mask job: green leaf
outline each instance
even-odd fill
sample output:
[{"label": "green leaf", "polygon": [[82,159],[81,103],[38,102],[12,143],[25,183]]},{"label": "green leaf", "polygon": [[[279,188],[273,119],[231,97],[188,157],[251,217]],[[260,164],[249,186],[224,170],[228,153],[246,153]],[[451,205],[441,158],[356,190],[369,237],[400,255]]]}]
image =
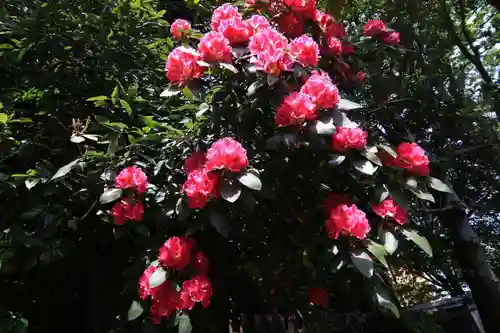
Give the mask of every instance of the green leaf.
[{"label": "green leaf", "polygon": [[346,156],[345,155],[335,154],[330,154],[330,157],[328,163],[331,166],[335,167],[341,164],[346,158]]},{"label": "green leaf", "polygon": [[359,160],[353,162],[353,166],[359,171],[363,173],[368,175],[372,175],[377,171],[378,167],[374,166],[370,161],[366,160]]},{"label": "green leaf", "polygon": [[255,94],[258,89],[263,86],[263,83],[260,81],[255,81],[248,87],[247,92],[247,96],[251,96]]},{"label": "green leaf", "polygon": [[239,178],[239,181],[244,185],[249,188],[254,190],[259,191],[262,189],[262,184],[258,176],[253,173],[249,171],[244,172]]},{"label": "green leaf", "polygon": [[162,268],[160,267],[156,269],[156,270],[150,277],[149,282],[149,286],[150,288],[154,288],[161,285],[162,284],[167,280],[167,272]]},{"label": "green leaf", "polygon": [[143,309],[140,303],[136,301],[133,301],[128,311],[128,320],[131,321],[136,319],[143,313]]},{"label": "green leaf", "polygon": [[111,188],[113,189],[109,189],[102,193],[99,199],[99,202],[102,204],[106,204],[115,201],[121,197],[124,190],[116,188]]},{"label": "green leaf", "polygon": [[240,197],[241,193],[241,188],[239,183],[232,179],[226,178],[225,177],[222,181],[220,188],[220,193],[223,199],[227,201],[232,203],[236,201]]},{"label": "green leaf", "polygon": [[400,315],[398,307],[392,300],[392,295],[391,295],[389,290],[380,284],[377,284],[375,288],[375,292],[378,303],[383,307],[387,308],[389,310],[399,319]]},{"label": "green leaf", "polygon": [[453,193],[453,190],[445,183],[439,179],[433,177],[429,177],[428,180],[429,186],[437,191],[449,193]]},{"label": "green leaf", "polygon": [[341,110],[350,110],[363,108],[363,106],[359,104],[346,99],[340,99],[338,106],[338,109]]},{"label": "green leaf", "polygon": [[383,166],[382,162],[378,156],[377,155],[377,151],[378,151],[376,147],[368,147],[360,154],[365,157],[370,161],[375,164],[379,166]]},{"label": "green leaf", "polygon": [[377,147],[384,151],[390,155],[395,158],[397,157],[397,152],[390,146],[385,144],[381,144]]},{"label": "green leaf", "polygon": [[388,264],[385,257],[387,254],[387,252],[383,245],[380,244],[370,240],[370,242],[367,248],[367,250],[373,254],[384,266],[388,268]]},{"label": "green leaf", "polygon": [[80,160],[81,159],[77,159],[73,161],[60,168],[52,177],[50,180],[51,181],[61,178],[67,175],[72,169]]},{"label": "green leaf", "polygon": [[231,64],[227,63],[219,63],[219,66],[232,72],[233,73],[237,73],[239,72],[238,69]]},{"label": "green leaf", "polygon": [[187,314],[178,314],[175,319],[175,323],[178,327],[178,333],[191,333],[192,329],[190,318]]},{"label": "green leaf", "polygon": [[230,229],[230,224],[225,215],[214,209],[209,213],[209,219],[212,226],[225,238],[229,237]]},{"label": "green leaf", "polygon": [[389,254],[393,254],[396,250],[398,246],[398,241],[394,234],[390,231],[386,230],[382,230],[380,236],[381,241],[384,245],[384,247]]},{"label": "green leaf", "polygon": [[0,113],[0,124],[4,124],[3,125],[7,124],[8,120],[8,118],[9,118],[7,114],[3,113]]},{"label": "green leaf", "polygon": [[85,141],[85,138],[82,136],[75,133],[74,132],[70,138],[70,142],[76,143],[80,143]]},{"label": "green leaf", "polygon": [[389,191],[385,185],[383,185],[378,187],[377,187],[374,192],[374,202],[377,204],[381,203],[389,197]]},{"label": "green leaf", "polygon": [[107,101],[109,98],[106,96],[93,96],[95,97],[91,97],[86,100],[88,101]]},{"label": "green leaf", "polygon": [[114,89],[111,96],[112,103],[115,104],[118,102],[119,91],[119,87],[117,84]]},{"label": "green leaf", "polygon": [[373,261],[372,259],[368,253],[362,250],[357,250],[352,253],[351,254],[351,259],[354,266],[365,276],[369,278],[373,277],[374,269]]},{"label": "green leaf", "polygon": [[123,108],[125,109],[129,116],[132,116],[132,112],[133,112],[131,107],[129,103],[126,101],[122,99],[120,99],[120,103]]},{"label": "green leaf", "polygon": [[267,75],[267,82],[269,86],[273,86],[275,84],[279,81],[280,81],[280,78],[272,75]]},{"label": "green leaf", "polygon": [[411,187],[408,187],[409,190],[413,193],[420,199],[432,202],[434,203],[435,201],[433,196],[430,192],[424,191],[420,189]]},{"label": "green leaf", "polygon": [[335,273],[339,271],[345,264],[345,259],[340,255],[338,255],[334,257],[332,262],[330,265],[330,271],[333,273]]},{"label": "green leaf", "polygon": [[166,89],[160,94],[160,97],[171,97],[179,94],[181,91],[180,89],[172,87],[170,87]]},{"label": "green leaf", "polygon": [[426,253],[427,253],[431,258],[433,255],[432,249],[427,239],[423,236],[419,235],[417,231],[408,229],[404,229],[402,232],[403,234],[407,239],[412,241]]},{"label": "green leaf", "polygon": [[25,185],[27,188],[29,190],[37,185],[41,180],[40,178],[32,178],[34,179],[29,179],[25,180]]},{"label": "green leaf", "polygon": [[196,98],[191,90],[186,86],[185,88],[184,86],[183,92],[184,96],[189,100],[194,101],[196,100]]},{"label": "green leaf", "polygon": [[336,126],[333,121],[332,117],[327,117],[322,119],[312,122],[312,129],[313,133],[320,135],[330,135],[336,132]]}]

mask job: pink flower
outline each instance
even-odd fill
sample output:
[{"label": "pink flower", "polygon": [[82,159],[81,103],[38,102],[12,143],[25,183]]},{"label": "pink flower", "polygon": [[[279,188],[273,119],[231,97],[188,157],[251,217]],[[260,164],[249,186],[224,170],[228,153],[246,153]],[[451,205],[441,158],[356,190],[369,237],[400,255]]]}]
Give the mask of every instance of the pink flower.
[{"label": "pink flower", "polygon": [[362,82],[365,80],[365,76],[366,76],[364,72],[361,71],[356,74],[356,75],[358,79]]},{"label": "pink flower", "polygon": [[219,181],[217,175],[208,172],[207,168],[197,168],[189,173],[187,179],[183,185],[182,190],[188,198],[188,206],[193,209],[202,208],[206,205],[211,198],[217,198],[219,195]]},{"label": "pink flower", "polygon": [[216,31],[218,30],[220,25],[222,21],[233,19],[237,19],[241,20],[242,18],[241,14],[239,13],[237,8],[234,6],[230,4],[227,3],[222,5],[215,9],[212,15],[211,22],[211,28]]},{"label": "pink flower", "polygon": [[170,28],[170,31],[173,37],[178,40],[181,40],[184,36],[186,32],[187,31],[191,29],[191,25],[188,21],[181,19],[176,19],[172,24]]},{"label": "pink flower", "polygon": [[162,246],[159,250],[159,255],[158,259],[163,266],[173,269],[181,270],[187,265],[188,265],[191,259],[191,252],[192,248],[189,243],[187,239],[174,236],[169,238]]},{"label": "pink flower", "polygon": [[204,74],[205,68],[201,66],[197,63],[201,58],[199,54],[193,49],[189,47],[185,47],[181,46],[174,49],[169,55],[166,64],[165,70],[167,73],[168,80],[173,84],[181,86],[185,84],[190,80],[200,78]]},{"label": "pink flower", "polygon": [[304,24],[302,20],[292,13],[287,13],[289,14],[284,14],[280,15],[277,21],[279,29],[282,32],[287,36],[293,38],[302,35],[304,31]]},{"label": "pink flower", "polygon": [[209,267],[209,261],[207,256],[202,252],[197,252],[193,259],[192,265],[199,274],[205,275],[208,273]]},{"label": "pink flower", "polygon": [[391,31],[392,32],[386,31],[385,31],[381,33],[381,39],[383,43],[391,45],[396,45],[400,43],[400,36],[399,32]]},{"label": "pink flower", "polygon": [[202,37],[198,46],[198,50],[203,60],[207,62],[225,62],[230,63],[232,60],[232,49],[230,45],[230,41],[221,33],[213,31],[206,34]]},{"label": "pink flower", "polygon": [[265,52],[269,49],[273,49],[282,50],[286,49],[288,45],[288,41],[286,37],[274,29],[270,28],[271,29],[265,29],[258,32],[250,38],[249,44],[248,48],[253,55],[256,55],[260,53]]},{"label": "pink flower", "polygon": [[343,25],[335,22],[334,18],[330,15],[319,10],[315,10],[314,20],[322,31],[326,37],[335,37],[341,39],[346,38],[346,33],[345,29]]},{"label": "pink flower", "polygon": [[115,187],[123,189],[131,189],[136,190],[140,194],[146,192],[148,187],[147,177],[141,168],[134,166],[124,168],[115,179]]},{"label": "pink flower", "polygon": [[341,56],[343,48],[342,43],[338,38],[331,36],[333,37],[329,37],[326,39],[327,43],[327,53],[331,55],[333,55],[339,57]]},{"label": "pink flower", "polygon": [[301,93],[293,92],[286,97],[283,102],[280,106],[276,111],[275,120],[275,124],[279,126],[297,125],[300,126],[307,120],[312,120],[316,118],[316,108],[310,97],[308,95]]},{"label": "pink flower", "polygon": [[152,275],[156,270],[157,269],[155,266],[151,265],[144,271],[139,280],[139,297],[144,300],[149,296],[153,294],[153,290],[156,290],[156,288],[150,288],[150,285],[149,280]]},{"label": "pink flower", "polygon": [[340,99],[339,92],[337,88],[331,81],[327,73],[320,73],[315,71],[308,79],[301,89],[300,92],[309,96],[317,108],[321,108],[325,109],[332,108],[338,104]]},{"label": "pink flower", "polygon": [[346,55],[353,55],[355,54],[355,50],[353,46],[349,44],[345,43],[343,43],[342,46],[342,53]]},{"label": "pink flower", "polygon": [[319,52],[319,48],[316,42],[310,37],[304,34],[303,36],[296,38],[291,42],[289,47],[292,57],[294,57],[297,62],[304,66],[317,66],[318,62]]},{"label": "pink flower", "polygon": [[368,132],[365,131],[360,128],[347,128],[338,126],[335,133],[332,136],[332,148],[337,151],[341,152],[350,149],[354,149],[363,150],[367,143]]},{"label": "pink flower", "polygon": [[252,36],[256,33],[262,30],[267,29],[272,27],[267,19],[267,18],[261,15],[253,15],[249,18],[244,21],[249,31],[251,37]]},{"label": "pink flower", "polygon": [[234,172],[238,172],[248,166],[247,152],[240,143],[233,139],[228,137],[217,140],[208,150],[206,156],[207,160],[206,165],[208,170],[225,169]]},{"label": "pink flower", "polygon": [[407,213],[403,208],[396,204],[392,198],[388,198],[384,200],[384,201],[377,205],[372,205],[372,210],[379,216],[383,218],[390,218],[394,219],[397,223],[402,224],[406,223],[408,217]]},{"label": "pink flower", "polygon": [[380,20],[369,20],[364,26],[363,30],[363,34],[368,37],[368,36],[372,37],[380,34],[386,31],[387,28],[384,22]]},{"label": "pink flower", "polygon": [[258,32],[250,38],[249,49],[253,56],[251,62],[255,64],[258,70],[262,70],[271,75],[278,76],[280,75],[282,71],[291,69],[293,64],[292,60],[288,52],[287,53],[288,42],[285,36],[273,29],[266,29]]},{"label": "pink flower", "polygon": [[203,275],[199,275],[189,280],[184,281],[180,293],[180,303],[179,308],[191,310],[197,302],[201,302],[206,309],[209,305],[213,293],[212,286],[210,281],[207,277]]},{"label": "pink flower", "polygon": [[403,142],[398,147],[396,151],[398,155],[395,164],[399,167],[408,170],[408,172],[422,176],[426,176],[430,173],[429,164],[429,160],[424,151],[419,145],[415,143],[411,143]]},{"label": "pink flower", "polygon": [[204,152],[200,151],[195,151],[189,155],[184,162],[184,171],[188,174],[193,171],[199,168],[204,166],[206,159],[206,155]]},{"label": "pink flower", "polygon": [[340,234],[353,236],[359,239],[364,239],[369,231],[370,227],[365,213],[357,208],[356,205],[340,204],[330,211],[329,217],[326,223],[326,228],[330,239],[337,239]]},{"label": "pink flower", "polygon": [[154,324],[159,324],[162,318],[169,318],[172,313],[175,313],[179,306],[180,302],[179,294],[170,282],[167,281],[155,288],[155,292],[151,296],[150,316]]},{"label": "pink flower", "polygon": [[123,225],[127,220],[141,222],[143,217],[144,209],[143,203],[139,202],[132,203],[131,198],[126,198],[119,201],[112,207],[111,214],[114,218],[114,225]]},{"label": "pink flower", "polygon": [[249,40],[252,31],[248,28],[247,24],[240,18],[234,18],[221,21],[217,30],[219,32],[223,34],[229,41],[232,45],[236,45],[245,43]]},{"label": "pink flower", "polygon": [[283,3],[289,8],[290,12],[294,12],[301,17],[308,19],[313,18],[316,7],[316,0],[283,0]]},{"label": "pink flower", "polygon": [[322,288],[311,288],[313,287],[309,288],[309,302],[315,305],[318,305],[324,308],[328,308],[329,304],[329,297],[326,291]]}]

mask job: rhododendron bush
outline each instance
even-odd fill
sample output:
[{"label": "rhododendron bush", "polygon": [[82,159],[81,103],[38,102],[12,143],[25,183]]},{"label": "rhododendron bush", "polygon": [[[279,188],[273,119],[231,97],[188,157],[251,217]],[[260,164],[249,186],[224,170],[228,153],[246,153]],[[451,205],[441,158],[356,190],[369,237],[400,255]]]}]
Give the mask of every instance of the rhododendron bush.
[{"label": "rhododendron bush", "polygon": [[[399,316],[397,302],[385,278],[388,260],[397,250],[399,239],[413,242],[431,257],[433,253],[427,241],[411,227],[411,206],[435,201],[429,190],[450,191],[439,179],[432,178],[429,158],[417,142],[389,142],[385,132],[375,123],[366,120],[361,91],[369,75],[364,73],[360,57],[366,49],[393,48],[399,44],[399,33],[380,20],[370,20],[362,27],[346,29],[342,22],[318,8],[315,1],[250,2],[241,7],[228,3],[216,7],[206,28],[194,28],[189,21],[179,19],[172,23],[170,31],[178,43],[166,58],[165,72],[168,86],[161,95],[174,105],[194,107],[197,111],[190,115],[191,136],[182,138],[184,160],[169,166],[177,176],[161,180],[173,186],[170,196],[177,198],[175,209],[166,213],[177,223],[176,233],[165,235],[164,244],[150,255],[139,282],[139,295],[142,305],[135,301],[131,308],[133,318],[138,317],[137,310],[146,306],[153,323],[172,320],[184,331],[191,312],[197,308],[210,310],[212,296],[229,295],[223,290],[231,281],[223,279],[220,270],[238,271],[245,266],[254,284],[262,288],[263,297],[281,307],[285,299],[291,300],[303,314],[315,307],[328,308],[332,299],[340,303],[354,291],[345,281],[353,281],[366,286],[364,296]],[[143,170],[135,166],[122,168],[113,185],[102,194],[101,203],[117,200],[110,212],[118,229],[127,221],[140,225],[145,209],[142,196],[148,187],[147,173],[152,166],[145,164]],[[148,189],[155,193],[157,184]]]}]

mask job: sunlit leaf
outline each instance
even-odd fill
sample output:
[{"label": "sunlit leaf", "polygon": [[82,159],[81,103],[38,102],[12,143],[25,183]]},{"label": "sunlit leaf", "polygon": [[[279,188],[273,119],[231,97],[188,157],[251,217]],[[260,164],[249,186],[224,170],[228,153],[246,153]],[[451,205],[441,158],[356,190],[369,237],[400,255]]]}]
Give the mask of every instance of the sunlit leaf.
[{"label": "sunlit leaf", "polygon": [[416,231],[415,230],[403,229],[402,233],[407,239],[412,241],[426,253],[431,257],[433,256],[432,248],[431,247],[427,239],[423,236],[422,236]]},{"label": "sunlit leaf", "polygon": [[374,266],[373,261],[369,254],[366,252],[362,250],[357,250],[352,253],[351,254],[351,259],[354,266],[365,276],[369,278],[373,277],[374,270]]}]

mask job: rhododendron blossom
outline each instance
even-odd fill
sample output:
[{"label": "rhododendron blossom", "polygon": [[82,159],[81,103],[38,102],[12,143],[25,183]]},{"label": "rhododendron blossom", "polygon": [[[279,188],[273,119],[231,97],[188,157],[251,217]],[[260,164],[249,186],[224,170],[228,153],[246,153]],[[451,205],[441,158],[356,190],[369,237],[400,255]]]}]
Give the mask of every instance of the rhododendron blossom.
[{"label": "rhododendron blossom", "polygon": [[348,149],[355,149],[362,150],[366,147],[367,141],[368,133],[360,128],[347,128],[338,126],[335,133],[332,136],[332,148],[336,151],[342,152]]},{"label": "rhododendron blossom", "polygon": [[252,31],[247,25],[241,18],[234,18],[230,19],[221,21],[217,29],[217,31],[223,34],[229,41],[232,45],[236,45],[245,43],[249,40]]},{"label": "rhododendron blossom", "polygon": [[340,234],[346,235],[350,235],[359,239],[366,239],[367,233],[371,230],[365,213],[358,209],[356,205],[341,204],[338,205],[330,211],[326,226],[329,238],[333,239],[337,239]]},{"label": "rhododendron blossom", "polygon": [[376,36],[386,31],[388,29],[387,28],[384,22],[380,20],[370,20],[364,25],[363,30],[363,34],[368,37],[368,36],[371,37]]},{"label": "rhododendron blossom", "polygon": [[295,13],[306,19],[309,19],[313,17],[316,9],[316,0],[283,0],[283,3],[288,7],[290,11]]},{"label": "rhododendron blossom", "polygon": [[287,36],[292,38],[297,37],[303,34],[305,29],[303,21],[296,16],[292,13],[287,13],[289,14],[284,14],[280,15],[277,21],[279,30]]},{"label": "rhododendron blossom", "polygon": [[288,42],[287,38],[277,31],[273,29],[266,29],[257,33],[250,38],[249,49],[253,56],[251,60],[255,65],[258,70],[262,70],[271,75],[279,76],[282,71],[291,69],[293,64],[290,54],[287,52]]},{"label": "rhododendron blossom", "polygon": [[205,68],[198,63],[201,59],[200,54],[191,48],[181,46],[174,49],[169,55],[167,60],[165,69],[168,79],[172,84],[176,84],[180,86],[185,84],[191,80],[199,78],[204,74]]},{"label": "rhododendron blossom", "polygon": [[338,57],[341,56],[343,50],[343,46],[341,41],[337,38],[332,36],[326,39],[327,45],[327,53]]},{"label": "rhododendron blossom", "polygon": [[202,252],[197,252],[193,258],[192,265],[196,271],[200,274],[205,275],[208,273],[209,267],[209,261],[207,256]]},{"label": "rhododendron blossom", "polygon": [[309,96],[302,93],[293,92],[286,97],[283,102],[280,106],[276,111],[275,120],[275,124],[279,126],[297,125],[301,125],[307,120],[312,120],[316,118],[316,107]]},{"label": "rhododendron blossom", "polygon": [[272,27],[267,19],[267,18],[261,15],[253,15],[249,18],[244,21],[249,31],[251,37],[252,36],[256,33],[262,30],[267,29]]},{"label": "rhododendron blossom", "polygon": [[193,171],[201,167],[203,167],[206,161],[206,154],[203,152],[199,151],[195,151],[188,156],[184,162],[184,168],[183,166],[184,171],[188,174]]},{"label": "rhododendron blossom", "polygon": [[186,32],[187,31],[191,29],[191,25],[188,21],[181,19],[176,19],[172,24],[170,28],[170,31],[173,37],[178,40],[181,40],[184,36]]},{"label": "rhododendron blossom", "polygon": [[157,290],[157,288],[150,288],[150,284],[149,282],[150,278],[152,275],[157,269],[158,268],[152,265],[151,265],[144,271],[139,280],[139,297],[144,300],[149,296],[152,295],[154,290]]},{"label": "rhododendron blossom", "polygon": [[429,164],[429,160],[424,151],[419,145],[415,143],[411,143],[403,142],[398,147],[396,151],[398,156],[395,161],[395,165],[401,168],[408,170],[408,172],[422,176],[426,176],[430,174]]},{"label": "rhododendron blossom", "polygon": [[210,305],[210,301],[213,293],[212,288],[211,282],[207,277],[203,275],[199,275],[189,280],[184,281],[180,293],[180,309],[187,309],[191,310],[197,302],[203,303],[201,304],[206,308]]},{"label": "rhododendron blossom", "polygon": [[197,168],[189,173],[187,179],[183,185],[182,190],[188,198],[188,206],[195,209],[204,207],[211,198],[217,198],[219,195],[219,181],[217,175],[210,173],[206,168]]},{"label": "rhododendron blossom", "polygon": [[399,32],[391,31],[392,32],[386,31],[381,34],[381,41],[387,44],[392,45],[396,45],[400,43],[400,36]]},{"label": "rhododendron blossom", "polygon": [[179,294],[173,286],[172,284],[167,281],[156,288],[154,292],[151,296],[151,300],[150,313],[153,323],[158,324],[160,323],[162,318],[168,319],[172,313],[174,313],[179,307],[180,301]]},{"label": "rhododendron blossom", "polygon": [[343,25],[336,22],[332,16],[319,10],[316,10],[314,16],[314,20],[321,30],[326,37],[334,37],[342,39],[346,37],[346,33],[345,29]]},{"label": "rhododendron blossom", "polygon": [[308,297],[309,295],[309,302],[315,305],[318,305],[326,309],[329,305],[329,297],[326,291],[322,288],[309,288]]},{"label": "rhododendron blossom", "polygon": [[139,194],[143,193],[147,191],[148,185],[147,176],[141,168],[134,166],[130,166],[122,170],[118,175],[115,180],[115,187],[122,189],[131,189],[136,190]]},{"label": "rhododendron blossom", "polygon": [[240,143],[233,139],[228,137],[217,140],[208,150],[206,157],[207,159],[206,166],[208,170],[225,169],[234,172],[238,172],[248,166],[247,152]]},{"label": "rhododendron blossom", "polygon": [[233,19],[242,20],[242,16],[241,15],[236,7],[230,4],[227,3],[222,5],[215,9],[212,15],[211,22],[211,28],[216,31],[220,28],[219,27],[223,21]]},{"label": "rhododendron blossom", "polygon": [[169,238],[162,246],[159,250],[159,262],[164,266],[173,269],[182,270],[191,260],[191,253],[192,247],[187,239],[175,236]]},{"label": "rhododendron blossom", "polygon": [[408,217],[407,213],[403,208],[396,204],[392,198],[388,198],[384,200],[384,201],[377,205],[372,205],[372,209],[374,213],[383,218],[391,218],[397,222],[397,223],[402,224],[406,223]]},{"label": "rhododendron blossom", "polygon": [[292,41],[289,46],[290,52],[295,61],[304,66],[317,66],[318,62],[319,54],[319,48],[316,42],[309,36],[304,35],[297,38]]},{"label": "rhododendron blossom", "polygon": [[202,37],[198,46],[198,50],[203,60],[207,62],[223,62],[230,63],[232,60],[232,49],[230,45],[230,41],[221,33],[213,31],[206,34]]},{"label": "rhododendron blossom", "polygon": [[123,225],[127,220],[131,221],[135,221],[139,222],[142,221],[144,212],[144,207],[142,203],[137,201],[133,204],[131,199],[127,198],[119,201],[112,207],[111,214],[114,218],[114,225]]},{"label": "rhododendron blossom", "polygon": [[315,71],[308,79],[301,89],[300,92],[309,96],[317,108],[323,108],[325,109],[332,108],[338,104],[340,100],[339,92],[337,87],[332,83],[327,73],[320,73]]}]

